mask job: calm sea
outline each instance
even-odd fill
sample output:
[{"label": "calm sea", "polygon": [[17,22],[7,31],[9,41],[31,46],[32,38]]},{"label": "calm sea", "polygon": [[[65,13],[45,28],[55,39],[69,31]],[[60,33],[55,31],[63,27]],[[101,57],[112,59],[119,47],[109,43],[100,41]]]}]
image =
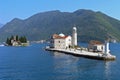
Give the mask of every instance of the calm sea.
[{"label": "calm sea", "polygon": [[[106,61],[94,60],[80,57],[76,57],[74,56],[61,53],[56,53],[45,51],[44,48],[47,44],[31,44],[31,46],[27,47],[0,47],[0,80],[120,80],[120,44],[116,43],[118,44],[110,44],[111,53],[117,56],[117,59],[114,61],[104,62]],[[84,45],[85,47],[85,43],[80,45]]]}]

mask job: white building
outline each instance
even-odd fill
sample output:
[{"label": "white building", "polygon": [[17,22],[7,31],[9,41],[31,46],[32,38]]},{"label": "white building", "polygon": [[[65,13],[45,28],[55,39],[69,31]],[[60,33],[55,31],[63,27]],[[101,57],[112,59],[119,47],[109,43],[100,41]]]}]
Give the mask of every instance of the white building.
[{"label": "white building", "polygon": [[58,35],[59,34],[54,34],[52,37],[51,43],[50,47],[58,49],[66,49],[71,47],[72,46],[77,46],[77,31],[76,27],[73,27],[73,29],[72,38],[71,36],[67,36],[63,34],[62,33]]},{"label": "white building", "polygon": [[58,34],[54,34],[52,37],[52,42],[51,40],[52,45],[50,45],[54,48],[59,49],[65,49],[70,47],[71,45],[71,36],[65,36],[65,35],[61,33],[62,34],[56,35]]},{"label": "white building", "polygon": [[90,51],[97,52],[104,52],[105,50],[105,46],[102,42],[93,40],[91,41],[90,42],[88,46],[88,50]]}]

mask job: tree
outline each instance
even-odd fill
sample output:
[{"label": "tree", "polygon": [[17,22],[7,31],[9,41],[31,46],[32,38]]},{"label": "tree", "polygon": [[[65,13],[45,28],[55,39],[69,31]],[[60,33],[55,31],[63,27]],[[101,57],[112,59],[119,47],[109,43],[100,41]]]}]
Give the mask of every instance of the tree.
[{"label": "tree", "polygon": [[23,43],[27,43],[27,40],[25,36],[23,38],[22,35],[19,39],[20,42]]},{"label": "tree", "polygon": [[11,40],[15,39],[14,38],[13,34],[10,39]]},{"label": "tree", "polygon": [[25,36],[22,38],[24,39],[24,43],[27,43],[27,40]]},{"label": "tree", "polygon": [[9,38],[7,38],[6,43],[7,44],[9,45]]},{"label": "tree", "polygon": [[19,38],[17,34],[16,37],[16,41],[19,41]]},{"label": "tree", "polygon": [[11,39],[7,38],[6,43],[8,45],[13,45],[11,43]]},{"label": "tree", "polygon": [[23,37],[20,37],[19,40],[22,44],[23,41]]}]

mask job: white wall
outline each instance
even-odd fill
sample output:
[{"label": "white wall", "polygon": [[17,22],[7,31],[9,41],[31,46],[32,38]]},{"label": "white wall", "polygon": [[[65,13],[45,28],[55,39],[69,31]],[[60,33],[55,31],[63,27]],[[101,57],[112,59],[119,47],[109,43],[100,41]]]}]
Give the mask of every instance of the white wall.
[{"label": "white wall", "polygon": [[68,36],[66,39],[66,46],[67,48],[72,45],[72,40],[71,36]]},{"label": "white wall", "polygon": [[59,49],[61,49],[66,48],[65,43],[65,39],[54,39],[54,48]]},{"label": "white wall", "polygon": [[89,45],[89,49],[90,49],[94,50],[96,46],[96,50],[104,52],[104,48],[106,47],[102,44],[100,45]]},{"label": "white wall", "polygon": [[64,49],[69,47],[70,44],[71,46],[71,36],[66,37],[68,38],[62,39],[54,39],[54,48],[59,49]]}]

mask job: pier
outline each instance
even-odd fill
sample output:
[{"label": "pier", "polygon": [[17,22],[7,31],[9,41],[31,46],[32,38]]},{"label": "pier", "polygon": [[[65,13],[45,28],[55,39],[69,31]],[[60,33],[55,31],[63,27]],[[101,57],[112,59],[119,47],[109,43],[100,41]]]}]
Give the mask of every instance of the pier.
[{"label": "pier", "polygon": [[110,54],[106,55],[102,53],[96,52],[91,52],[84,50],[80,51],[82,50],[72,49],[60,49],[50,48],[46,48],[47,51],[59,52],[68,54],[80,57],[83,57],[91,59],[102,60],[109,61],[117,59],[116,58],[116,56]]}]

